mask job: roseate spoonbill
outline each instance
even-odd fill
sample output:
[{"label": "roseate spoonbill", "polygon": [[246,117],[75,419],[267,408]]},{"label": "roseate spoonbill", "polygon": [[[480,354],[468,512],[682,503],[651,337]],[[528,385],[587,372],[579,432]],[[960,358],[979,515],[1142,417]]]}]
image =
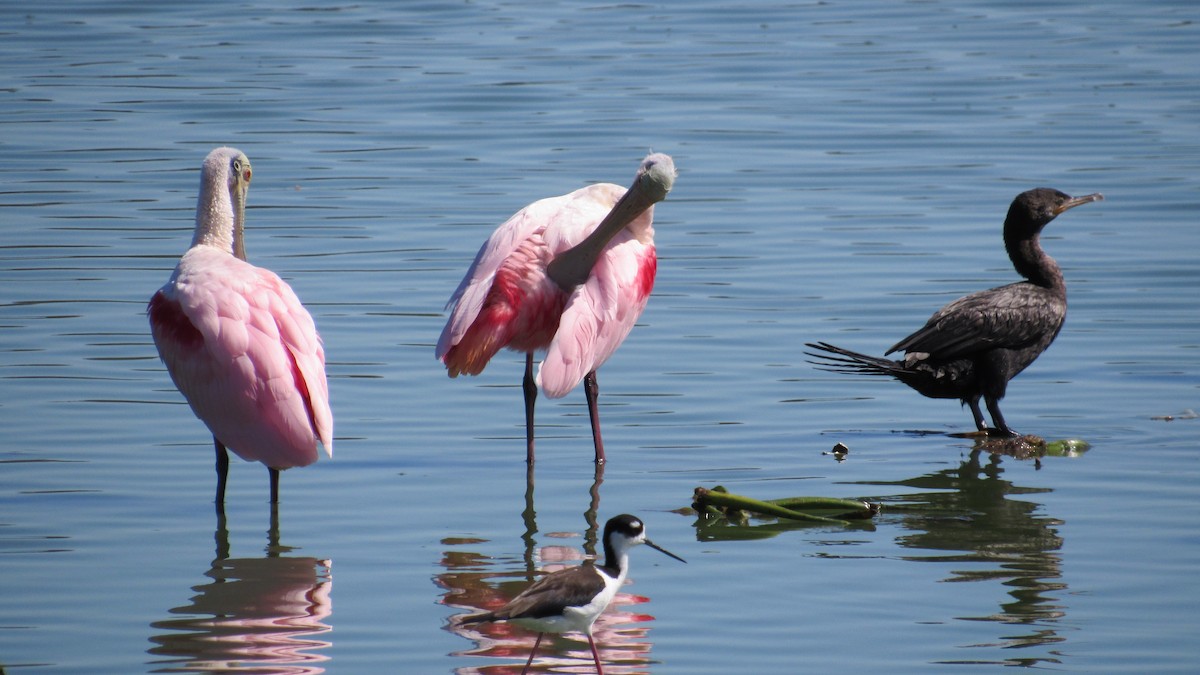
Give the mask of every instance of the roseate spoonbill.
[{"label": "roseate spoonbill", "polygon": [[[498,351],[505,347],[526,353],[523,385],[528,463],[534,462],[534,407],[539,386],[549,398],[563,397],[583,380],[593,434],[596,463],[604,463],[605,456],[598,418],[596,370],[615,352],[641,315],[653,286],[657,266],[653,236],[653,206],[668,194],[676,175],[672,158],[658,152],[644,158],[628,191],[610,183],[595,184],[558,197],[543,199],[526,206],[501,225],[482,246],[469,270],[447,304],[451,314],[436,346],[436,355],[445,365],[450,377],[479,374]],[[533,353],[544,348],[548,351],[534,378]]]},{"label": "roseate spoonbill", "polygon": [[211,151],[202,167],[194,239],[165,285],[152,296],[147,309],[155,346],[172,379],[197,416],[213,434],[216,453],[217,486],[216,503],[218,512],[223,512],[229,448],[246,461],[260,461],[269,468],[271,504],[278,502],[278,471],[297,466],[305,466],[317,460],[320,446],[332,457],[333,422],[330,408],[323,346],[312,318],[287,283],[274,273],[245,262],[244,233],[245,202],[252,171],[248,158],[237,149],[224,147]]},{"label": "roseate spoonbill", "polygon": [[[1064,323],[1067,307],[1066,286],[1059,265],[1040,247],[1040,233],[1054,218],[1073,207],[1104,199],[1099,193],[1074,198],[1051,188],[1039,188],[1020,193],[1011,204],[1002,231],[1006,248],[1015,270],[1027,280],[970,294],[954,301],[935,312],[922,328],[895,344],[885,354],[904,350],[905,356],[900,360],[869,356],[822,342],[805,345],[826,354],[805,353],[822,360],[813,362],[830,371],[891,376],[930,398],[957,398],[970,408],[978,431],[989,435],[1014,436],[998,408],[1009,381],[1034,361],[1054,340]],[[996,428],[989,430],[978,405],[982,396]]]},{"label": "roseate spoonbill", "polygon": [[581,632],[587,636],[598,674],[603,675],[603,670],[592,634],[592,627],[596,619],[608,606],[624,583],[629,571],[629,550],[640,544],[644,544],[686,564],[682,558],[655,544],[646,537],[644,523],[634,516],[623,514],[612,518],[606,523],[603,536],[605,560],[603,565],[586,564],[558,571],[539,579],[499,610],[459,618],[460,625],[506,621],[539,632],[522,673],[527,673],[544,633]]}]

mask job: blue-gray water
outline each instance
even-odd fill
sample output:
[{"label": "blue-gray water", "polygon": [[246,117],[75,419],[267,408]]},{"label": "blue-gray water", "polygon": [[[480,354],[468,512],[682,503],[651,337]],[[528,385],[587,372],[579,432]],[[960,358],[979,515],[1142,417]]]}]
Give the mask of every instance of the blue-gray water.
[{"label": "blue-gray water", "polygon": [[[598,638],[611,673],[984,673],[1015,665],[1078,673],[1195,672],[1200,521],[1200,361],[1200,31],[1193,2],[868,2],[510,3],[486,1],[433,3],[9,2],[0,7],[0,557],[0,668],[12,674],[178,672],[517,673],[532,637],[512,629],[446,630],[449,617],[514,593],[536,568],[581,557],[591,515],[641,514],[654,540],[689,560],[685,566],[649,550],[635,550],[629,595],[603,619]],[[597,181],[626,183],[647,149],[673,154],[681,174],[657,215],[659,282],[639,326],[599,375],[609,463],[596,489],[582,392],[540,404],[539,457],[532,490],[524,472],[519,354],[505,353],[479,378],[448,379],[432,354],[446,300],[487,233],[525,203]],[[213,146],[241,147],[256,167],[248,214],[250,259],[287,277],[313,313],[325,340],[337,435],[335,458],[283,474],[278,533],[270,534],[266,470],[237,461],[231,468],[227,532],[216,526],[210,437],[172,387],[151,342],[143,309],[190,241],[199,163]],[[1038,185],[1107,196],[1051,223],[1044,244],[1065,268],[1072,308],[1059,341],[1010,387],[1003,411],[1018,431],[1090,442],[1085,454],[1028,461],[971,452],[969,414],[952,401],[925,400],[897,383],[820,373],[804,361],[802,342],[821,339],[877,354],[958,294],[1013,280],[998,228],[1015,194]],[[681,513],[696,487],[717,485],[761,499],[798,495],[852,496],[932,506],[928,511],[887,510],[871,526],[736,530],[706,530]],[[552,641],[538,672],[590,672],[586,643],[570,636]],[[821,453],[838,441],[852,448],[842,464]]]}]

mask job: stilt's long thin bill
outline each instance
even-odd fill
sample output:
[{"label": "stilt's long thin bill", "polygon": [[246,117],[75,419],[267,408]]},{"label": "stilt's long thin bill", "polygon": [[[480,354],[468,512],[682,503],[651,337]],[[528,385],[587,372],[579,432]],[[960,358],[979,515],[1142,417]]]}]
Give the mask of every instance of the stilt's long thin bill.
[{"label": "stilt's long thin bill", "polygon": [[680,557],[670,552],[658,545],[648,539],[644,539],[642,543],[668,556],[686,564],[687,561]]}]

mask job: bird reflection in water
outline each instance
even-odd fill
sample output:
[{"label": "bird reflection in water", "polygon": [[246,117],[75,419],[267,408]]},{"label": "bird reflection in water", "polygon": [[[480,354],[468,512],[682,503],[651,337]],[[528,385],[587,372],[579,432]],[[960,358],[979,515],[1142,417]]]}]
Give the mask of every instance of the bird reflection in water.
[{"label": "bird reflection in water", "polygon": [[900,546],[914,551],[903,559],[954,566],[945,582],[1000,582],[1007,591],[1007,599],[1000,602],[999,610],[961,619],[1025,627],[1024,631],[1000,637],[993,643],[973,645],[1025,649],[1024,655],[1003,660],[1001,665],[1034,666],[1059,662],[1052,651],[1044,655],[1033,654],[1033,648],[1051,649],[1066,639],[1060,633],[1066,607],[1057,598],[1070,592],[1063,580],[1061,550],[1064,542],[1058,530],[1064,521],[1045,515],[1043,504],[1013,497],[1051,492],[1048,488],[1021,487],[1003,477],[1002,456],[974,450],[956,467],[902,481],[872,484],[905,487],[918,490],[899,497],[882,497],[887,511],[905,512],[904,503],[920,506],[904,514],[905,534],[896,540]]},{"label": "bird reflection in water", "polygon": [[[520,571],[497,569],[496,560],[476,551],[487,540],[468,538],[446,538],[442,543],[448,548],[439,562],[446,570],[435,577],[434,582],[445,590],[440,603],[464,610],[463,615],[498,609],[540,577],[596,557],[598,530],[599,489],[603,481],[603,464],[597,466],[594,480],[589,488],[589,506],[584,515],[586,526],[581,547],[561,544],[537,546],[538,530],[533,496],[534,482],[532,467],[528,471],[523,518],[524,569]],[[648,639],[650,615],[636,611],[636,606],[649,602],[647,597],[621,591],[593,626],[594,639],[607,675],[630,675],[649,672],[651,644]],[[451,655],[505,659],[508,663],[483,666],[468,666],[454,670],[460,675],[483,673],[491,675],[519,673],[534,644],[537,633],[510,623],[461,625],[452,620],[445,628],[477,644],[474,648],[457,652]],[[591,664],[592,657],[586,638],[581,634],[548,634],[543,639],[530,672],[563,672]],[[564,533],[544,533],[543,539],[570,538],[577,535]]]},{"label": "bird reflection in water", "polygon": [[330,561],[311,557],[285,556],[287,548],[278,546],[277,528],[273,526],[268,554],[261,558],[229,558],[228,533],[221,519],[216,533],[217,555],[206,575],[211,581],[192,588],[197,594],[189,604],[169,610],[176,617],[151,624],[154,629],[165,631],[150,639],[157,644],[148,653],[169,658],[151,661],[157,673],[207,673],[218,671],[280,675],[310,675],[325,672],[321,664],[330,658],[320,653],[332,645],[319,637],[332,629],[323,621],[332,613]]}]

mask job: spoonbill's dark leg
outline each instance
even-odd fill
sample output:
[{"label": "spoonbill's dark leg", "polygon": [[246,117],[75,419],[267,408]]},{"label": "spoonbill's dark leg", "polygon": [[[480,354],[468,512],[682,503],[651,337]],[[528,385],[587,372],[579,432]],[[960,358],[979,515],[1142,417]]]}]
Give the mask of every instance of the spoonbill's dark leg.
[{"label": "spoonbill's dark leg", "polygon": [[270,504],[278,504],[278,493],[279,473],[278,469],[268,467],[270,482]]},{"label": "spoonbill's dark leg", "polygon": [[216,456],[216,462],[215,466],[217,475],[217,484],[215,502],[217,514],[224,515],[224,504],[229,460],[227,451],[224,445],[214,436],[213,438]]},{"label": "spoonbill's dark leg", "polygon": [[218,562],[228,559],[230,555],[230,548],[226,517],[223,512],[218,512],[217,517],[217,527],[214,534],[216,549],[214,565]]},{"label": "spoonbill's dark leg", "polygon": [[527,450],[527,463],[533,464],[535,460],[534,449],[534,411],[537,394],[537,388],[533,373],[533,353],[529,351],[526,355],[525,371],[522,384],[525,406]]},{"label": "spoonbill's dark leg", "polygon": [[595,449],[595,462],[602,465],[606,460],[601,434],[598,410],[598,384],[595,371],[591,371],[585,376],[583,381],[585,396],[587,401]]},{"label": "spoonbill's dark leg", "polygon": [[270,511],[270,519],[268,533],[268,545],[267,549],[268,557],[278,557],[281,553],[290,549],[280,546],[280,537],[279,514],[278,504],[273,502],[269,505]]}]

